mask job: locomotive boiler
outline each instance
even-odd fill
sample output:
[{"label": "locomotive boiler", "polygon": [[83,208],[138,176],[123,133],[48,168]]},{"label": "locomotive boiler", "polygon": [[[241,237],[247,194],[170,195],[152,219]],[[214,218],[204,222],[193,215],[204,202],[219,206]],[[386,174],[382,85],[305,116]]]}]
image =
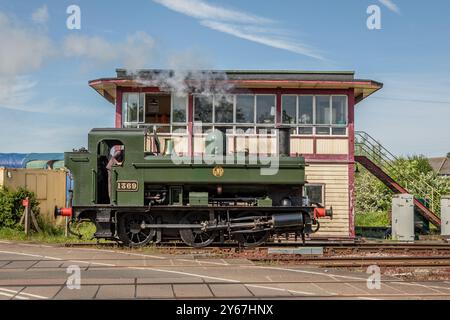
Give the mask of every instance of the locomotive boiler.
[{"label": "locomotive boiler", "polygon": [[[202,247],[213,243],[236,242],[243,246],[256,246],[268,241],[271,236],[291,235],[305,239],[305,235],[315,232],[319,229],[319,218],[332,217],[332,210],[323,208],[319,204],[311,203],[302,195],[305,182],[305,161],[303,157],[289,155],[289,132],[280,128],[278,132],[278,151],[275,171],[269,174],[263,174],[272,164],[245,153],[225,154],[220,152],[208,160],[201,156],[178,158],[173,154],[161,153],[158,136],[139,128],[120,128],[116,129],[92,129],[88,135],[88,148],[65,153],[65,165],[71,172],[73,179],[72,197],[69,207],[55,210],[55,215],[70,216],[72,221],[91,220],[96,226],[94,237],[119,241],[129,246],[141,246],[154,242],[181,240],[189,246]],[[156,152],[144,152],[144,144],[152,138],[156,146]]]}]

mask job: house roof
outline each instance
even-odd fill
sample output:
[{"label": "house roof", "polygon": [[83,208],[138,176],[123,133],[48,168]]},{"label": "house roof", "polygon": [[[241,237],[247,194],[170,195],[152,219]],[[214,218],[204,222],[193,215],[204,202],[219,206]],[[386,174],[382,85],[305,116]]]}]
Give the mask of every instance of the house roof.
[{"label": "house roof", "polygon": [[[357,103],[382,88],[383,84],[377,81],[362,79],[355,79],[353,71],[310,71],[288,70],[200,70],[198,71],[186,71],[183,75],[184,81],[188,84],[199,80],[206,80],[216,82],[226,82],[231,84],[237,88],[287,88],[296,89],[300,88],[311,89],[354,89]],[[160,79],[173,77],[175,73],[173,70],[151,69],[143,69],[130,73],[125,69],[116,69],[117,76],[112,78],[102,78],[89,81],[89,85],[110,102],[114,104],[117,86],[136,88],[150,86],[152,81]]]},{"label": "house roof", "polygon": [[450,158],[446,157],[437,157],[433,158],[429,158],[428,161],[430,165],[437,174],[442,175],[446,175],[450,176]]}]

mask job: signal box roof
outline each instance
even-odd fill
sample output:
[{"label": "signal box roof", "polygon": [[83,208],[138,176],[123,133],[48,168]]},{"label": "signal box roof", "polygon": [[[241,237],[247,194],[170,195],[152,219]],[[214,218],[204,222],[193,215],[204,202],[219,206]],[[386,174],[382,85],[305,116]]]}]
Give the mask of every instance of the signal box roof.
[{"label": "signal box roof", "polygon": [[[214,82],[226,82],[237,88],[259,88],[308,89],[354,89],[357,103],[382,88],[383,84],[373,80],[359,79],[355,79],[353,71],[307,71],[285,70],[199,70],[197,71],[180,71],[184,80],[188,85],[192,82],[206,80]],[[156,86],[153,83],[165,78],[169,78],[181,75],[172,70],[152,69],[142,69],[131,72],[125,69],[116,69],[117,76],[113,78],[102,78],[89,81],[89,85],[110,102],[114,103],[116,96],[116,87],[130,87],[134,88]]]}]

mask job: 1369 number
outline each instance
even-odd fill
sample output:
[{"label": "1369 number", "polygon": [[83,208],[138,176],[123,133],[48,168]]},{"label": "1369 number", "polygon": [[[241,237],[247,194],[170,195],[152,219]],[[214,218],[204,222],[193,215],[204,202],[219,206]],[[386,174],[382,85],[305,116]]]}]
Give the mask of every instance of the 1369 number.
[{"label": "1369 number", "polygon": [[136,181],[117,181],[117,191],[130,191],[135,192],[133,191],[138,191],[138,182]]}]

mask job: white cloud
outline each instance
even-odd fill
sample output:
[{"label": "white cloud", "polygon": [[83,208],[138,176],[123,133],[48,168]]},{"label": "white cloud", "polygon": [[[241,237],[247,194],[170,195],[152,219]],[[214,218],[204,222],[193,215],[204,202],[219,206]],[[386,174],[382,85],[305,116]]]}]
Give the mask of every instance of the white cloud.
[{"label": "white cloud", "polygon": [[127,68],[134,69],[143,68],[150,62],[154,55],[155,45],[154,39],[144,32],[137,32],[127,37],[125,42],[111,42],[103,38],[95,36],[94,37],[81,35],[71,35],[65,38],[63,48],[65,56],[83,58],[85,62],[112,63],[110,62],[120,63]]},{"label": "white cloud", "polygon": [[44,34],[34,30],[29,29],[15,21],[13,21],[7,16],[4,13],[0,12],[0,50],[0,106],[11,105],[18,105],[23,104],[27,101],[29,93],[36,84],[25,75],[37,70],[42,66],[46,59],[52,56],[54,52],[52,41]]},{"label": "white cloud", "polygon": [[32,14],[32,20],[37,23],[44,24],[49,20],[49,16],[48,9],[46,5],[43,6],[35,10]]},{"label": "white cloud", "polygon": [[156,44],[154,39],[144,32],[136,32],[136,33],[127,37],[126,43],[120,45],[121,49],[122,62],[123,64],[122,66],[128,69],[138,69],[148,67],[148,65],[153,59],[155,55],[155,48]]},{"label": "white cloud", "polygon": [[155,0],[153,1],[164,6],[172,10],[197,19],[204,26],[213,30],[228,34],[243,39],[271,47],[279,49],[285,50],[317,59],[324,59],[321,55],[315,52],[316,50],[296,40],[287,37],[273,26],[276,22],[272,20],[262,17],[235,10],[225,8],[207,3],[203,0]]},{"label": "white cloud", "polygon": [[40,68],[45,59],[52,55],[53,51],[52,41],[46,35],[24,27],[13,22],[4,14],[0,12],[0,43],[2,44],[0,47],[0,76],[14,76],[31,71]]},{"label": "white cloud", "polygon": [[16,109],[21,110],[28,104],[31,99],[33,95],[33,90],[37,84],[37,82],[32,80],[27,76],[18,76],[14,78],[4,77],[0,77],[0,108]]},{"label": "white cloud", "polygon": [[390,10],[397,13],[400,13],[400,10],[398,6],[391,0],[379,0],[379,2],[383,4],[385,6]]},{"label": "white cloud", "polygon": [[242,12],[208,4],[202,0],[153,0],[156,2],[174,11],[199,19],[218,20],[223,21],[245,23],[268,23],[272,20]]},{"label": "white cloud", "polygon": [[250,32],[248,28],[237,25],[223,23],[205,20],[200,23],[209,28],[238,37],[244,39],[265,45],[272,47],[289,51],[299,54],[305,55],[313,58],[320,59],[324,59],[321,55],[317,54],[314,50],[298,42],[293,41],[284,39],[280,37],[266,34],[259,32]]},{"label": "white cloud", "polygon": [[84,35],[73,35],[73,34],[66,37],[64,41],[63,46],[64,54],[69,57],[80,57],[90,59],[95,61],[104,63],[113,61],[113,60],[117,59],[117,48],[111,43],[100,37],[94,36],[92,37]]}]

